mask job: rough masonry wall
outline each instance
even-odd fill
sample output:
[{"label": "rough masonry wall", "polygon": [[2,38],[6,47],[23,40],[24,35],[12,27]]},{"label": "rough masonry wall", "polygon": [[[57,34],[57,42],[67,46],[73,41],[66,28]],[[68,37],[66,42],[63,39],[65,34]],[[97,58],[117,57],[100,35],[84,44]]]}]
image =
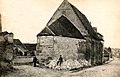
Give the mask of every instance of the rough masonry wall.
[{"label": "rough masonry wall", "polygon": [[78,60],[81,59],[85,59],[84,56],[85,58],[84,54],[86,51],[86,43],[85,43],[86,41],[82,39],[78,39],[65,37],[55,36],[38,36],[38,40],[37,49],[40,49],[36,51],[40,51],[43,53],[39,53],[39,56],[48,57],[48,56],[54,58],[59,58],[60,55],[62,55],[65,60],[67,59],[71,59],[69,58]]},{"label": "rough masonry wall", "polygon": [[2,73],[3,72],[6,70],[10,70],[12,67],[13,53],[13,43],[9,43],[9,40],[6,40],[6,39],[5,35],[2,35],[1,33],[0,38],[0,72],[1,70],[3,71],[1,72],[0,73],[1,76]]},{"label": "rough masonry wall", "polygon": [[91,46],[91,50],[92,48],[91,53],[91,64],[95,65],[100,64],[102,63],[103,51],[103,43],[100,41],[99,41],[92,39],[91,43],[92,41]]},{"label": "rough masonry wall", "polygon": [[[38,36],[37,39],[37,44],[36,49],[37,53],[36,54],[40,56],[47,57],[50,55],[51,55],[51,54],[53,51],[53,43],[54,37],[52,36]],[[42,53],[41,54],[41,52],[42,52]]]}]

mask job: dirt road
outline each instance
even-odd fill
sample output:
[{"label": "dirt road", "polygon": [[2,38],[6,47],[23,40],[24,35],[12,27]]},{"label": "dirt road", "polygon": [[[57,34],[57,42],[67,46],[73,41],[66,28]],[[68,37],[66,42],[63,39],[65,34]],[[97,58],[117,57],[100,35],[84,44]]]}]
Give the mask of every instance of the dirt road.
[{"label": "dirt road", "polygon": [[108,64],[103,65],[91,68],[78,72],[74,73],[71,74],[70,77],[120,77],[120,59],[115,58],[113,61]]},{"label": "dirt road", "polygon": [[10,73],[7,75],[1,77],[120,77],[120,59],[115,58],[113,61],[108,64],[103,65],[90,68],[77,72],[65,71],[52,70],[52,69],[41,68],[29,66],[24,65],[22,66],[13,66],[18,69],[19,69],[18,71],[11,73]]}]

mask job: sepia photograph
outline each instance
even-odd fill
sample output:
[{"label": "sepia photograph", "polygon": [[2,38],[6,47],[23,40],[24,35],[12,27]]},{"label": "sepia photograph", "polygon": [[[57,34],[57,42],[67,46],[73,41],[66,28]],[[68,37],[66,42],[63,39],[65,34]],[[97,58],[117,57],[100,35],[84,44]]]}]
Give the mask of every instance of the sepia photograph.
[{"label": "sepia photograph", "polygon": [[120,0],[0,0],[0,77],[120,77],[120,20]]}]

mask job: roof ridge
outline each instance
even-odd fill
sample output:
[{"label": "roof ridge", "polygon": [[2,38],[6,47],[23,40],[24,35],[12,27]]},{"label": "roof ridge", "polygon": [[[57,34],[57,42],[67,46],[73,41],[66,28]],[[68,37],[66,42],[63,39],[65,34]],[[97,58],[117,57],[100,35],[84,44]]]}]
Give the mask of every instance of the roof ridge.
[{"label": "roof ridge", "polygon": [[[61,6],[65,4],[69,4],[70,6],[70,2],[67,1],[69,0],[63,0],[63,1],[56,10],[46,25],[49,26],[50,24],[51,19],[52,21],[52,18],[60,8]],[[61,17],[61,16],[60,15],[60,17]],[[59,17],[58,16],[58,18],[59,18]],[[56,18],[56,20],[57,20],[57,19]],[[51,24],[52,24],[53,23],[51,23]]]},{"label": "roof ridge", "polygon": [[[86,16],[73,5],[70,3],[70,5],[75,13],[78,17],[82,23],[83,25],[86,29],[91,36],[92,34],[92,37],[96,37],[98,38],[98,36],[97,36],[95,31],[93,30],[92,26],[89,22],[89,21]],[[87,27],[91,28],[91,29],[93,33],[91,33]],[[81,13],[82,18],[79,16]],[[89,26],[86,26],[86,22],[87,24]],[[77,11],[79,12],[76,12]],[[79,15],[79,13],[80,13],[80,14]],[[84,21],[83,22],[83,20],[84,20]],[[94,35],[95,36],[93,36],[93,35]]]}]

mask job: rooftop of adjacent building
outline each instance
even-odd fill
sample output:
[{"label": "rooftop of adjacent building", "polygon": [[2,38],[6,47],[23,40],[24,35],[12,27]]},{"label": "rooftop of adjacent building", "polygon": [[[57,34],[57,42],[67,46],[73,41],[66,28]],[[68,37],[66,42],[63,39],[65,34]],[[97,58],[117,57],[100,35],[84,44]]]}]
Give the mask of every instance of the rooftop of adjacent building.
[{"label": "rooftop of adjacent building", "polygon": [[31,43],[23,43],[26,48],[30,51],[32,51],[36,50],[36,45],[38,44],[34,43],[35,44]]},{"label": "rooftop of adjacent building", "polygon": [[3,32],[0,32],[0,36],[1,35],[13,34],[11,31],[10,33],[6,31]]}]

